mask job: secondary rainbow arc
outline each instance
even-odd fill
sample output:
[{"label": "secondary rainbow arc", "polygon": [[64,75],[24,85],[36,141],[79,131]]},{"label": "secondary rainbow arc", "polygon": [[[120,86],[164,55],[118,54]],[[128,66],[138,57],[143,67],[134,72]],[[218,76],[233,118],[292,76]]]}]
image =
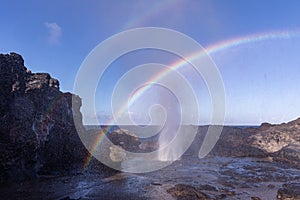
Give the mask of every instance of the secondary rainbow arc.
[{"label": "secondary rainbow arc", "polygon": [[[218,42],[208,46],[205,49],[205,51],[196,52],[192,54],[186,59],[181,59],[175,62],[160,72],[156,74],[148,80],[146,82],[145,86],[137,90],[131,97],[129,104],[124,104],[115,116],[117,118],[124,113],[127,109],[133,103],[144,93],[150,88],[152,84],[156,82],[166,76],[170,71],[178,69],[185,66],[188,60],[192,60],[197,58],[205,54],[209,54],[209,55],[235,47],[246,44],[264,41],[268,40],[283,39],[289,39],[297,37],[300,37],[300,30],[293,30],[291,31],[278,31],[266,32],[249,35],[233,38]],[[88,166],[92,158],[92,154],[97,150],[106,133],[110,131],[114,124],[115,120],[112,118],[107,122],[108,126],[103,129],[101,134],[99,134],[91,148],[90,151],[91,154],[85,159],[84,166],[84,170]]]}]

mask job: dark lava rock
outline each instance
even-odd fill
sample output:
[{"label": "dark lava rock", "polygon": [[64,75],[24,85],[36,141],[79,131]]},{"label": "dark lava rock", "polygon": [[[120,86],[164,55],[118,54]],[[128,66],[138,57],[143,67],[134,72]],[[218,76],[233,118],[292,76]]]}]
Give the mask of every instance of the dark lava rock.
[{"label": "dark lava rock", "polygon": [[284,200],[299,200],[300,198],[300,183],[287,183],[289,184],[284,184],[278,191],[277,195],[277,199]]},{"label": "dark lava rock", "polygon": [[273,153],[278,151],[287,146],[290,144],[300,145],[300,137],[299,133],[300,129],[300,118],[290,122],[277,125],[273,125],[266,129],[259,128],[257,132],[253,138],[252,145],[260,148],[265,150],[265,151]]},{"label": "dark lava rock", "polygon": [[279,151],[274,153],[274,161],[276,161],[284,163],[288,163],[292,165],[292,166],[297,168],[300,169],[300,144],[290,144],[284,147],[280,150]]},{"label": "dark lava rock", "polygon": [[219,190],[215,187],[207,184],[203,185],[201,185],[196,188],[198,188],[202,190],[213,191],[217,191]]},{"label": "dark lava rock", "polygon": [[178,184],[173,187],[167,190],[167,192],[171,194],[174,197],[179,200],[204,200],[211,199],[206,194],[198,190],[194,187],[189,185],[183,184]]},{"label": "dark lava rock", "polygon": [[[223,127],[222,133],[213,149],[209,154],[215,156],[236,157],[247,157],[264,158],[271,157],[275,161],[279,161],[291,166],[294,167],[300,168],[300,118],[296,120],[278,125],[273,125],[265,123],[258,128],[251,128],[243,129],[232,127]],[[197,156],[203,140],[207,132],[208,126],[202,126],[204,127],[199,127],[198,132],[191,146],[185,154],[186,155],[190,155]]]},{"label": "dark lava rock", "polygon": [[269,123],[262,123],[260,127],[258,127],[262,130],[266,130],[272,127],[273,125]]},{"label": "dark lava rock", "polygon": [[[112,172],[114,172],[113,168],[114,169],[120,170],[122,162],[127,159],[128,152],[141,152],[139,145],[141,144],[139,138],[134,134],[127,130],[123,129],[117,128],[113,130],[109,130],[109,127],[104,126],[100,129],[90,129],[86,131],[87,137],[85,137],[86,143],[88,144],[87,147],[88,149],[92,149],[95,142],[99,137],[103,138],[99,147],[101,149],[101,153],[93,156],[99,159],[104,163],[112,168]],[[97,164],[96,159],[92,159],[92,161],[87,168],[88,170],[93,171],[100,167],[101,170],[102,166]]]},{"label": "dark lava rock", "polygon": [[138,137],[134,134],[127,130],[123,129],[117,129],[115,130],[114,130],[108,134],[107,133],[108,138],[112,141],[112,143],[121,147],[125,150],[128,151],[133,152],[137,152],[140,150],[139,146],[141,143]]},{"label": "dark lava rock", "polygon": [[[252,157],[263,158],[268,156],[267,152],[259,148],[253,146],[248,142],[249,138],[256,132],[252,129],[243,129],[232,127],[228,127],[224,126],[218,141],[210,153],[210,155],[216,156],[235,157]],[[188,155],[193,155],[197,156],[203,140],[207,132],[208,127],[199,127],[198,132],[192,145],[185,154]]]},{"label": "dark lava rock", "polygon": [[[38,174],[49,173],[55,171],[69,170],[73,167],[75,163],[81,164],[87,152],[81,143],[74,125],[74,121],[78,122],[78,127],[83,129],[82,118],[80,111],[81,101],[80,97],[69,93],[64,93],[59,90],[59,82],[46,73],[31,73],[24,65],[24,61],[22,57],[14,52],[9,54],[0,54],[0,136],[0,180],[16,178],[33,177]],[[74,104],[73,109],[72,107],[72,97]]]}]

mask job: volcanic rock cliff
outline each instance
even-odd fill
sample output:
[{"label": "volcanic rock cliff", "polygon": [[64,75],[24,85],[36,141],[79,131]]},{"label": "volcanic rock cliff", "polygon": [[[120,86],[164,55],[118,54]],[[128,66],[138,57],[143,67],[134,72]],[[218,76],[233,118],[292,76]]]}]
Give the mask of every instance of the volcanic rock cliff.
[{"label": "volcanic rock cliff", "polygon": [[295,167],[300,168],[300,118],[293,121],[286,123],[275,125],[264,123],[258,128],[254,128],[242,129],[230,127],[224,127],[222,134],[219,140],[211,153],[214,155],[236,157],[268,157],[274,161],[284,162],[284,163],[293,165]]},{"label": "volcanic rock cliff", "polygon": [[[76,121],[82,129],[80,108],[81,104],[81,99],[77,96],[70,93],[64,93],[59,90],[59,82],[46,73],[33,73],[24,66],[24,61],[22,57],[14,52],[9,54],[0,54],[0,148],[0,175],[1,179],[12,178],[32,177],[38,174],[45,173],[49,170],[68,170],[73,167],[75,163],[82,163],[83,160],[87,153],[80,141],[74,125],[73,113]],[[72,109],[72,96],[75,104]]]}]

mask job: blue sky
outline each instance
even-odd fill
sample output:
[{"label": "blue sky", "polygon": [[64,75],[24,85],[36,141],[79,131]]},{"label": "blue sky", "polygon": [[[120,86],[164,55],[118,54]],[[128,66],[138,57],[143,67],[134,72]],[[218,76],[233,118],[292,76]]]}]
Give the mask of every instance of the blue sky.
[{"label": "blue sky", "polygon": [[[235,38],[264,33],[270,33],[276,31],[295,31],[300,33],[300,2],[296,0],[253,0],[249,1],[229,0],[223,1],[219,0],[201,1],[192,0],[146,1],[131,0],[121,1],[98,1],[94,0],[84,1],[37,1],[30,0],[26,1],[1,1],[0,14],[1,20],[0,35],[1,53],[15,52],[19,53],[24,57],[26,66],[34,72],[47,72],[59,80],[63,91],[72,91],[77,71],[85,58],[94,47],[112,35],[131,28],[150,26],[170,28],[181,32],[191,37],[205,47]],[[226,92],[226,124],[259,124],[263,122],[279,123],[284,122],[300,117],[300,105],[297,101],[300,97],[300,36],[295,35],[285,38],[272,38],[234,46],[212,53],[211,56],[221,72]],[[153,61],[158,52],[149,52],[148,56],[144,56],[145,52],[137,55],[139,60],[130,55],[115,62],[102,81],[105,86],[99,87],[96,95],[98,99],[96,107],[102,121],[110,115],[110,104],[109,99],[112,88],[120,76],[131,67],[120,68],[120,66],[129,66],[133,64]],[[208,94],[202,96],[203,113],[204,123],[208,122],[211,108]],[[200,83],[199,90],[207,93]],[[87,118],[88,113],[84,113]]]}]

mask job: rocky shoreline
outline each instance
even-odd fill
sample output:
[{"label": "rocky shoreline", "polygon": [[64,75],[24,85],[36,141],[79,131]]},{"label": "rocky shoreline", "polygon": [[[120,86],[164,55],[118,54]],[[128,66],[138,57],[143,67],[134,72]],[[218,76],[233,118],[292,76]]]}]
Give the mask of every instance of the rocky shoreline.
[{"label": "rocky shoreline", "polygon": [[[99,130],[85,130],[80,112],[81,100],[79,96],[69,93],[62,93],[59,88],[59,81],[53,78],[48,73],[33,73],[25,67],[23,58],[14,52],[9,54],[0,54],[0,158],[0,191],[4,199],[142,199],[277,199],[300,199],[300,118],[291,122],[278,125],[264,124],[257,128],[249,128],[245,129],[228,127],[224,127],[221,136],[211,153],[205,159],[199,159],[197,155],[208,126],[200,126],[195,139],[182,158],[171,165],[159,171],[136,175],[119,172],[110,169],[94,159],[86,170],[82,169],[84,161],[89,154],[81,142],[74,124],[74,120],[86,134],[99,134]],[[145,142],[140,140],[134,134],[123,129],[115,129],[108,134],[109,138],[114,144],[108,148],[107,156],[116,161],[117,166],[122,164],[123,159],[119,159],[118,150],[123,149],[135,152],[147,152],[156,150],[158,146],[156,138]]]}]

